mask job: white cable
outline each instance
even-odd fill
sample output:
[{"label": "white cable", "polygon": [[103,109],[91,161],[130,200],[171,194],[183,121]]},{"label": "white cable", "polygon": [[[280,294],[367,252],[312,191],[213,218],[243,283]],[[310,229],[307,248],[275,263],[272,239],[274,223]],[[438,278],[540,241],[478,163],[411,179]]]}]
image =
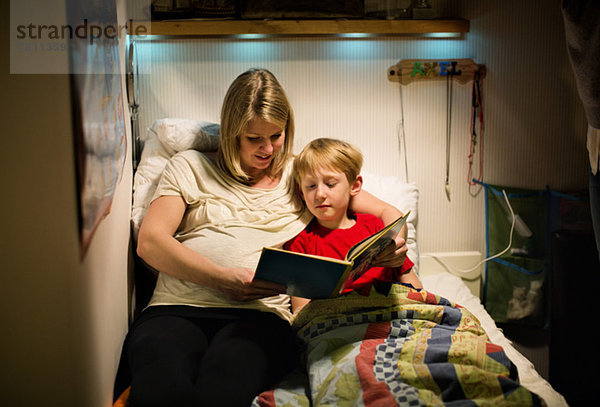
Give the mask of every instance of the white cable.
[{"label": "white cable", "polygon": [[498,253],[482,260],[473,267],[469,269],[465,270],[458,269],[446,264],[438,257],[434,255],[425,255],[432,258],[442,265],[449,273],[460,277],[465,280],[469,281],[478,280],[480,276],[469,278],[464,277],[461,273],[468,273],[475,270],[483,264],[488,261],[500,256],[509,251],[512,246],[512,242],[513,234],[515,226],[515,221],[516,217],[511,206],[506,193],[505,190],[502,190],[503,195],[509,209],[512,219],[508,245],[505,249]]},{"label": "white cable", "polygon": [[446,84],[446,94],[447,98],[446,103],[447,103],[446,110],[446,166],[445,187],[445,191],[448,202],[451,200],[450,191],[449,177],[450,169],[450,153],[452,112],[453,84],[452,75],[448,73]]},{"label": "white cable", "polygon": [[400,121],[397,126],[397,135],[399,154],[402,155],[402,148],[404,151],[404,160],[405,180],[408,184],[409,180],[408,170],[406,142],[405,126],[404,122],[405,120],[404,105],[402,88],[402,84],[399,82],[399,91],[400,113]]}]

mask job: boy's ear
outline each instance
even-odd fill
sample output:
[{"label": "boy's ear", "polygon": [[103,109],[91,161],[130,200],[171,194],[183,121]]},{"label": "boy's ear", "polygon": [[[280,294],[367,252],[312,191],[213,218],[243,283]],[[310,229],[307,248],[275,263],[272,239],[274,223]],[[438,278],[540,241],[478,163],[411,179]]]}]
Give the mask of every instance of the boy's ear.
[{"label": "boy's ear", "polygon": [[363,180],[361,175],[358,175],[354,181],[351,186],[350,194],[351,196],[355,196],[360,192],[362,188]]}]

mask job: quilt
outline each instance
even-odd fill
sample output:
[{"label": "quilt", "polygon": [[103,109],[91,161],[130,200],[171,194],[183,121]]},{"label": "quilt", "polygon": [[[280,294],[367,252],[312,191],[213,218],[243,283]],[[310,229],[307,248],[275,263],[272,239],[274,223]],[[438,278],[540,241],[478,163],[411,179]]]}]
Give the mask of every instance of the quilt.
[{"label": "quilt", "polygon": [[516,366],[509,360],[501,347],[491,343],[476,317],[466,309],[439,296],[423,290],[417,290],[401,284],[390,284],[373,288],[367,297],[354,292],[340,298],[312,301],[295,316],[292,323],[304,346],[303,367],[293,372],[273,390],[265,391],[254,400],[253,407],[332,406],[420,406],[453,405],[492,406],[545,406],[545,401],[519,384]]}]

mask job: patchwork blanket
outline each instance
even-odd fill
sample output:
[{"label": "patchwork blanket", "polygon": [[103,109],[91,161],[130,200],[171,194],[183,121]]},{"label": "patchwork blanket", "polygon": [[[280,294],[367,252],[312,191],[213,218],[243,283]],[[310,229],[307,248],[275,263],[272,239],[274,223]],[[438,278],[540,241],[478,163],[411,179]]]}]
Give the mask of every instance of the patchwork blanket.
[{"label": "patchwork blanket", "polygon": [[293,372],[276,389],[264,392],[254,400],[253,407],[300,406],[397,406],[449,405],[498,406],[507,405],[530,406],[545,406],[543,400],[519,384],[516,368],[500,347],[491,343],[475,316],[464,308],[432,293],[412,289],[398,283],[386,286],[387,293],[381,295],[374,287],[368,297],[354,293],[335,299],[311,301],[292,321],[305,347],[304,368]]}]

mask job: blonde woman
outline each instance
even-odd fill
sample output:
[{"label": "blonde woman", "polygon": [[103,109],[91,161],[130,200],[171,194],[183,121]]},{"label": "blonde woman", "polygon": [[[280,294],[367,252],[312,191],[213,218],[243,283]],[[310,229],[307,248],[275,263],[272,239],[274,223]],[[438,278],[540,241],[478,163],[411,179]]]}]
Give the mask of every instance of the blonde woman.
[{"label": "blonde woman", "polygon": [[[174,156],[167,166],[139,232],[137,252],[147,264],[158,271],[158,280],[149,304],[132,326],[125,344],[131,373],[131,406],[198,405],[238,406],[249,405],[256,395],[274,385],[295,366],[297,359],[294,335],[289,326],[290,303],[284,287],[265,281],[253,280],[254,270],[263,246],[281,245],[301,231],[312,218],[294,192],[294,182],[291,173],[294,120],[293,112],[283,89],[272,73],[263,69],[252,69],[237,77],[225,95],[221,115],[221,144],[214,161],[196,151],[184,151]],[[387,223],[397,218],[401,212],[362,191],[353,202],[353,210],[370,213]],[[408,250],[400,238],[395,252],[379,260],[385,265],[401,265]]]}]

